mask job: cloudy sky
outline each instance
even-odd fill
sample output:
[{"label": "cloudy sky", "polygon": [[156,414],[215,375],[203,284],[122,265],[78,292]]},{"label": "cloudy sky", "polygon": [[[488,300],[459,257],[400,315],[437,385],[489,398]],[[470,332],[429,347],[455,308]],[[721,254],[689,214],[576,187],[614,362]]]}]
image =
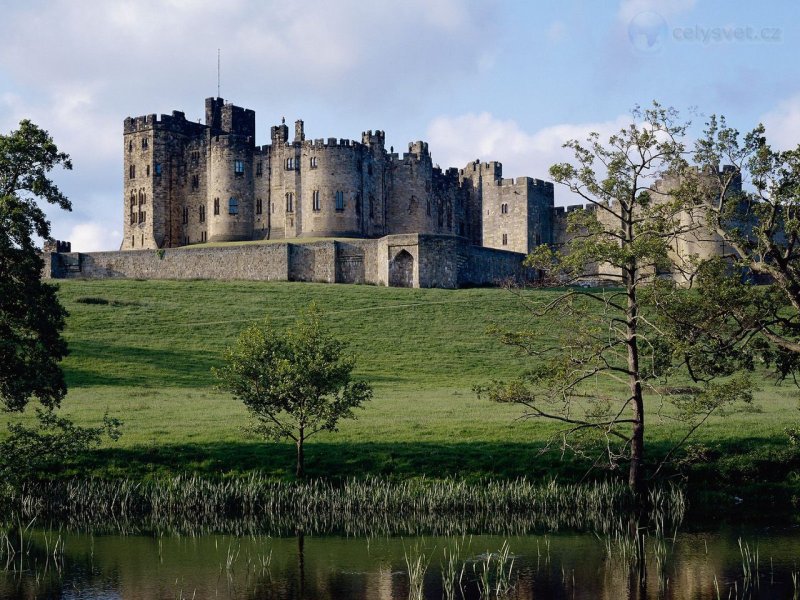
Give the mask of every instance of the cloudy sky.
[{"label": "cloudy sky", "polygon": [[[60,148],[73,155],[74,171],[55,175],[74,203],[73,213],[50,211],[54,237],[71,240],[76,251],[118,248],[122,229],[122,124],[125,117],[183,110],[189,119],[202,117],[205,97],[217,95],[217,49],[221,49],[221,97],[257,111],[258,144],[268,143],[269,127],[285,116],[288,122],[305,119],[307,136],[360,138],[362,129],[385,129],[388,144],[402,151],[411,140],[428,140],[435,164],[458,167],[473,159],[502,161],[505,176],[530,175],[546,179],[549,164],[567,157],[559,147],[567,138],[582,137],[589,131],[611,132],[628,120],[630,107],[655,100],[676,107],[700,127],[706,114],[722,114],[743,131],[764,121],[773,144],[786,147],[800,143],[800,5],[794,0],[773,0],[762,3],[740,0],[652,0],[532,2],[528,0],[99,0],[0,0],[0,131],[9,132],[25,117],[50,131]],[[557,189],[556,203],[568,203],[568,195]]]}]

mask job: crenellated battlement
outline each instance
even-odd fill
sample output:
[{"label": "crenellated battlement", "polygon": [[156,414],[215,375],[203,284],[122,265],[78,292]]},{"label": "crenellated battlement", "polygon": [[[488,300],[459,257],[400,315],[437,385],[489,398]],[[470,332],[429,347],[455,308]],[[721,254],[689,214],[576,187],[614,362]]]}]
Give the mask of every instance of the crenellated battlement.
[{"label": "crenellated battlement", "polygon": [[43,246],[43,251],[45,254],[50,253],[71,253],[71,242],[67,241],[56,240],[51,238],[49,238],[44,241]]},{"label": "crenellated battlement", "polygon": [[580,210],[591,211],[595,211],[598,207],[595,205],[590,203],[588,204],[578,204],[563,206],[558,206],[552,208],[554,216],[559,217],[564,217],[569,214]]},{"label": "crenellated battlement", "polygon": [[152,114],[135,117],[128,117],[124,120],[124,124],[123,128],[124,134],[138,133],[146,131],[157,130],[169,131],[177,133],[182,133],[186,135],[199,135],[207,129],[205,125],[186,120],[184,112],[178,111],[173,111],[171,115],[162,114],[159,116]]},{"label": "crenellated battlement", "polygon": [[362,133],[362,144],[369,146],[376,146],[382,149],[385,145],[385,132],[381,130],[375,130],[374,134],[373,130],[369,130]]},{"label": "crenellated battlement", "polygon": [[428,143],[423,141],[409,142],[409,154],[420,156],[429,156]]}]

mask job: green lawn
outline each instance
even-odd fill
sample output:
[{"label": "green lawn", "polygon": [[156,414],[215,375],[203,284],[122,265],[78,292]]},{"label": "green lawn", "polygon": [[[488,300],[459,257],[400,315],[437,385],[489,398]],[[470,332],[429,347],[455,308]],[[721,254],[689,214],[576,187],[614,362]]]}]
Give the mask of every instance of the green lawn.
[{"label": "green lawn", "polygon": [[[501,289],[431,290],[297,283],[102,280],[60,282],[60,297],[70,313],[66,334],[72,352],[64,364],[70,392],[62,408],[82,423],[98,422],[106,410],[124,421],[124,437],[86,459],[80,470],[109,474],[138,474],[194,471],[206,474],[260,470],[285,478],[292,473],[293,447],[255,440],[241,430],[249,421],[242,405],[215,389],[210,367],[219,364],[221,354],[244,326],[267,317],[280,327],[293,321],[298,311],[314,300],[324,309],[334,333],[347,340],[359,358],[357,374],[373,382],[376,398],[352,421],[342,422],[340,432],[312,438],[307,448],[308,471],[312,476],[382,474],[393,476],[572,476],[584,474],[587,463],[553,452],[540,456],[539,449],[558,430],[553,423],[515,420],[521,410],[476,399],[471,387],[494,378],[510,378],[525,368],[526,360],[485,333],[492,323],[514,329],[532,322],[528,311],[519,297]],[[701,477],[725,477],[733,484],[744,477],[764,478],[764,466],[783,459],[788,445],[783,428],[800,419],[796,408],[797,388],[764,381],[753,411],[712,419],[695,440],[708,448],[713,462],[696,467]],[[652,455],[662,454],[684,429],[672,422],[658,419],[651,405],[647,433]],[[540,324],[542,343],[554,340],[552,324]],[[528,300],[552,297],[555,292],[528,292]],[[108,304],[78,302],[86,298],[103,298]],[[786,479],[794,464],[774,476]]]}]

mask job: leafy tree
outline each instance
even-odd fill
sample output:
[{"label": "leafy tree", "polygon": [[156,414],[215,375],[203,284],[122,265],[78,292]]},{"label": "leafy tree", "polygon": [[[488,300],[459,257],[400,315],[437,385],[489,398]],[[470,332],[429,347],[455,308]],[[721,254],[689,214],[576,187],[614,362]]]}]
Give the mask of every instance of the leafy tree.
[{"label": "leafy tree", "polygon": [[355,357],[345,353],[345,344],[332,336],[323,325],[321,313],[313,304],[292,327],[283,333],[267,323],[253,326],[243,331],[236,344],[224,353],[225,365],[213,371],[220,381],[220,388],[231,392],[235,398],[243,402],[256,422],[255,430],[266,438],[275,440],[290,439],[295,442],[297,454],[296,477],[304,477],[304,443],[310,437],[322,431],[336,431],[339,419],[355,418],[353,410],[372,398],[372,388],[365,382],[352,380],[351,374],[355,364]]},{"label": "leafy tree", "polygon": [[50,234],[50,224],[38,202],[43,201],[71,211],[71,203],[48,176],[57,167],[72,169],[69,155],[59,151],[49,134],[28,120],[23,120],[16,131],[0,136],[0,407],[8,412],[22,412],[32,397],[37,398],[44,408],[38,408],[34,428],[13,422],[9,427],[9,436],[0,443],[0,478],[5,486],[18,484],[47,466],[61,463],[98,444],[106,431],[112,439],[118,438],[120,422],[106,415],[103,426],[94,428],[80,427],[54,413],[66,393],[66,384],[59,364],[68,351],[62,336],[66,313],[58,301],[55,287],[41,280],[44,264],[36,244],[36,237],[47,239]]},{"label": "leafy tree", "polygon": [[[723,327],[731,334],[731,344],[739,350],[759,351],[777,366],[782,376],[793,375],[800,369],[800,147],[786,151],[775,151],[768,144],[762,124],[744,136],[728,125],[724,117],[712,116],[695,148],[694,159],[698,169],[687,178],[682,194],[697,205],[702,220],[731,249],[721,260],[730,268],[724,269],[710,261],[699,264],[699,270],[707,274],[702,282],[703,297],[726,301],[729,315],[710,314],[695,323],[696,329],[707,332]],[[743,271],[769,283],[757,292],[741,277]],[[742,179],[749,187],[741,188]]]},{"label": "leafy tree", "polygon": [[[687,124],[680,121],[676,112],[655,103],[649,110],[634,109],[632,123],[604,142],[593,132],[584,144],[573,139],[564,145],[574,152],[574,162],[554,165],[550,170],[551,177],[590,204],[589,209],[571,212],[568,224],[568,240],[562,248],[540,246],[527,259],[527,264],[543,272],[543,285],[578,283],[589,278],[610,281],[615,287],[602,291],[575,286],[534,310],[534,318],[549,320],[556,339],[542,340],[530,331],[504,332],[501,340],[517,347],[536,359],[530,370],[512,382],[495,382],[479,391],[495,401],[516,403],[525,407],[525,417],[553,419],[565,425],[559,437],[563,446],[583,451],[579,441],[585,437],[602,440],[602,451],[593,464],[615,467],[621,462],[628,462],[628,486],[641,497],[644,483],[646,392],[662,407],[667,401],[678,408],[671,413],[688,425],[690,433],[721,406],[750,399],[750,386],[745,376],[719,385],[705,379],[695,386],[667,387],[664,381],[685,364],[689,355],[677,336],[665,333],[646,306],[658,274],[671,271],[675,241],[695,227],[682,221],[683,198],[659,183],[666,179],[680,177],[686,169],[684,142]],[[713,349],[709,345],[695,354],[705,356]],[[696,369],[710,375],[702,362]]]},{"label": "leafy tree", "polygon": [[33,395],[46,407],[57,407],[66,393],[66,387],[59,363],[68,350],[61,336],[66,313],[57,300],[55,287],[42,282],[41,275],[44,264],[36,246],[35,237],[48,238],[50,233],[50,225],[37,201],[43,200],[67,210],[71,209],[70,203],[48,176],[50,171],[59,166],[71,170],[71,163],[67,154],[59,151],[48,133],[27,120],[22,120],[18,130],[0,136],[0,403],[5,410],[21,412]]}]

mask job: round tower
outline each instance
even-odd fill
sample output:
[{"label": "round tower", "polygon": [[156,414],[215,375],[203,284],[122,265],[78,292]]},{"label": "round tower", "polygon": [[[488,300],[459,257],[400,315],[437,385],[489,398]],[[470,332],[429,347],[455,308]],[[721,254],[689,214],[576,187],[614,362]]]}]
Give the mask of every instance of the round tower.
[{"label": "round tower", "polygon": [[207,189],[208,241],[214,242],[251,240],[253,235],[254,210],[253,189],[253,148],[249,140],[235,135],[219,135],[211,138],[208,153],[208,185]]},{"label": "round tower", "polygon": [[330,139],[325,143],[321,140],[303,143],[301,155],[301,168],[303,172],[300,196],[302,200],[302,225],[301,236],[309,237],[360,236],[364,234],[362,225],[364,214],[363,184],[362,180],[366,166],[363,157],[363,146],[355,141]]}]

